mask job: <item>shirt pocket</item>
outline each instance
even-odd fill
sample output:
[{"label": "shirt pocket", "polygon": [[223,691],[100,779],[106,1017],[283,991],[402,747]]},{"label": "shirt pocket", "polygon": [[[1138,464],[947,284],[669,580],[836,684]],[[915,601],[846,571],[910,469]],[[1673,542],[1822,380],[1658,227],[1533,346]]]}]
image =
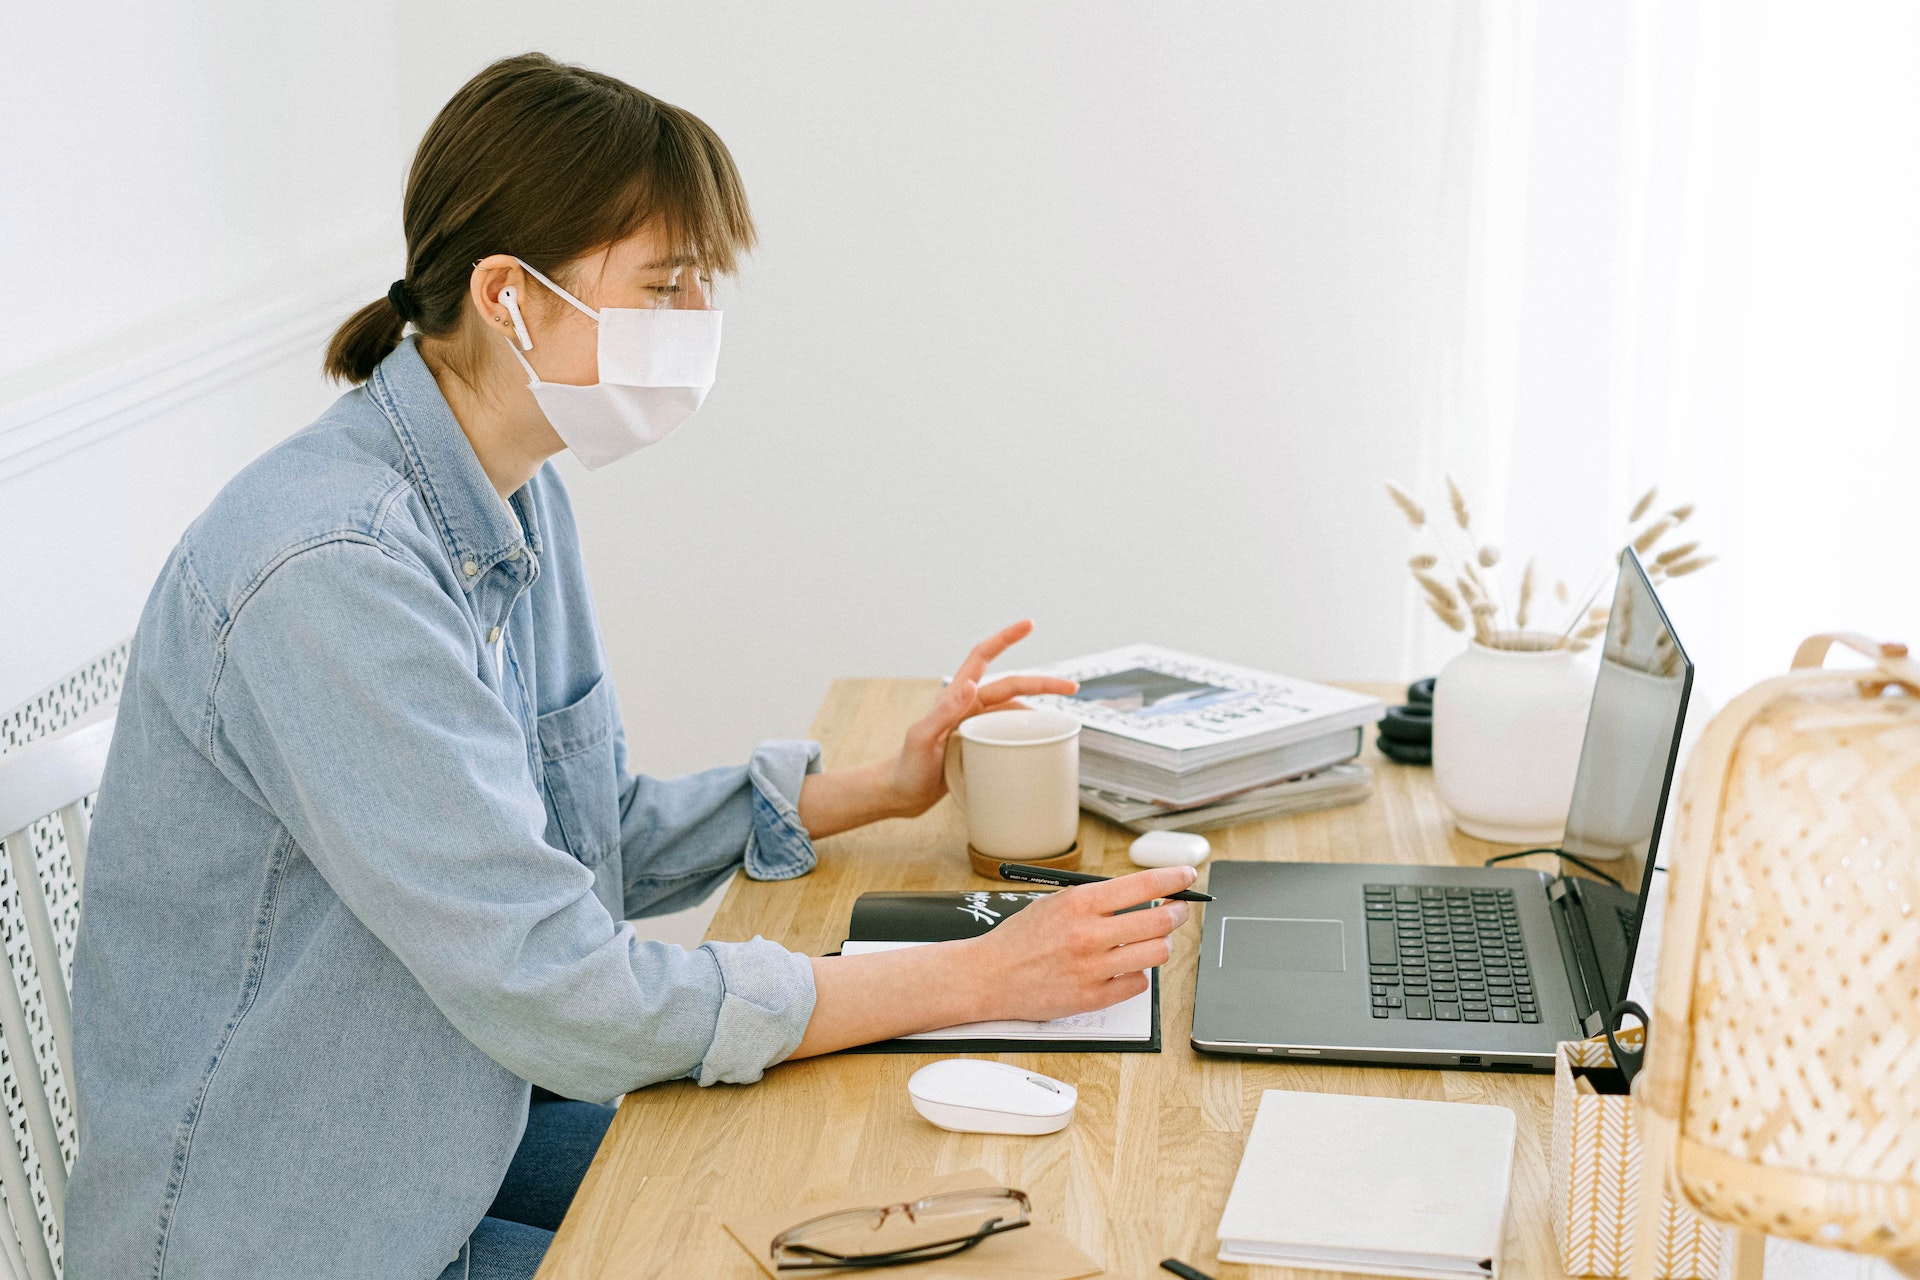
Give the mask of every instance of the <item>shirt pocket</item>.
[{"label": "shirt pocket", "polygon": [[572,704],[538,716],[536,726],[545,784],[549,839],[588,866],[597,865],[618,847],[620,838],[619,783],[615,755],[615,719],[612,693],[608,679],[603,674],[586,693]]}]

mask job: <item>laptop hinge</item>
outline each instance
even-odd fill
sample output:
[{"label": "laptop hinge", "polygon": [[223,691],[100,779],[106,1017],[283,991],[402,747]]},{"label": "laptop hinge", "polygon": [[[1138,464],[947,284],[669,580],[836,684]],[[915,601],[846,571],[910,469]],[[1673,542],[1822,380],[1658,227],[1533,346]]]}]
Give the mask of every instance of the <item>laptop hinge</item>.
[{"label": "laptop hinge", "polygon": [[1603,1030],[1607,999],[1598,955],[1593,943],[1582,905],[1583,899],[1578,880],[1572,877],[1562,876],[1550,882],[1547,889],[1553,919],[1580,1024],[1586,1036],[1598,1035]]}]

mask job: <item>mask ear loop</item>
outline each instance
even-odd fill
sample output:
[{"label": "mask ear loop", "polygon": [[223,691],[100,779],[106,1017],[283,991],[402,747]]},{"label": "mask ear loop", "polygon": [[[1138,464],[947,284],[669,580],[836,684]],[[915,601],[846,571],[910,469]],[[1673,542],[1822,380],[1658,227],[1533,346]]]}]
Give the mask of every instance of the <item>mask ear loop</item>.
[{"label": "mask ear loop", "polygon": [[[509,349],[528,375],[530,387],[543,383],[537,373],[521,353],[522,349],[531,350],[533,345],[518,304],[516,291],[510,285],[501,290],[500,299],[507,308],[520,345],[509,342]],[[526,271],[550,290],[599,324],[599,313],[582,302],[528,263],[515,257],[515,261]]]},{"label": "mask ear loop", "polygon": [[515,260],[532,276],[557,295],[597,322],[600,320],[599,312],[582,302],[528,263],[516,258]]}]

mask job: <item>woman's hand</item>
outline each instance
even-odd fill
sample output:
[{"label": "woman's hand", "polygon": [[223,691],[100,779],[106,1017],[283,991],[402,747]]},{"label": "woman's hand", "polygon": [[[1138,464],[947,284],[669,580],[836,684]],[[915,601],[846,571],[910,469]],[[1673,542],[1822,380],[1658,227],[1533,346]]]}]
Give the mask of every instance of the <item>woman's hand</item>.
[{"label": "woman's hand", "polygon": [[1024,619],[974,646],[932,708],[908,730],[901,751],[893,759],[807,777],[798,803],[802,825],[816,839],[884,818],[918,816],[945,795],[944,758],[948,737],[964,719],[986,712],[1020,707],[1019,696],[1038,694],[1070,695],[1078,690],[1076,682],[1044,676],[1012,676],[981,685],[988,664],[1032,631],[1033,621]]},{"label": "woman's hand", "polygon": [[987,667],[1006,650],[1032,632],[1033,621],[1023,619],[975,646],[954,674],[953,679],[929,711],[909,729],[900,754],[895,759],[889,782],[900,816],[914,816],[925,811],[945,795],[944,758],[947,739],[963,720],[979,714],[1023,706],[1016,699],[1024,695],[1045,694],[1071,695],[1078,690],[1077,682],[1046,676],[1013,676],[980,685]]},{"label": "woman's hand", "polygon": [[977,1021],[1008,1019],[1039,1021],[1108,1007],[1148,989],[1146,969],[1166,963],[1172,950],[1169,935],[1189,919],[1190,905],[1180,901],[1118,915],[1125,909],[1191,887],[1198,875],[1189,867],[1151,869],[1057,892],[1020,910],[983,935],[969,939],[856,956],[814,958],[815,1009],[794,1057],[804,1057],[917,1032]]},{"label": "woman's hand", "polygon": [[993,999],[989,1017],[1039,1021],[1105,1008],[1148,989],[1146,970],[1167,963],[1171,951],[1170,934],[1189,919],[1190,904],[1176,901],[1134,912],[1124,909],[1189,888],[1198,877],[1190,866],[1149,870],[1053,893],[1019,911],[970,943],[978,947],[975,971]]}]

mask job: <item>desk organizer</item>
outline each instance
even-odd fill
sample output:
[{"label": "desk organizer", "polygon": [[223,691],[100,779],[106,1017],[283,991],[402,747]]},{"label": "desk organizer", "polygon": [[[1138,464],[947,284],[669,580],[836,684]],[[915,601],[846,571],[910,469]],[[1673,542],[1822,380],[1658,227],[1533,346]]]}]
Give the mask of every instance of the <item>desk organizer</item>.
[{"label": "desk organizer", "polygon": [[[1571,1276],[1626,1277],[1631,1274],[1643,1160],[1640,1138],[1633,1118],[1631,1097],[1625,1094],[1588,1094],[1576,1089],[1574,1067],[1609,1068],[1615,1066],[1604,1037],[1559,1044],[1556,1057],[1551,1165],[1551,1213],[1565,1271]],[[1718,1276],[1724,1231],[1668,1192],[1664,1199],[1655,1280],[1714,1280]],[[1630,1046],[1640,1037],[1636,1027],[1620,1036]]]}]

